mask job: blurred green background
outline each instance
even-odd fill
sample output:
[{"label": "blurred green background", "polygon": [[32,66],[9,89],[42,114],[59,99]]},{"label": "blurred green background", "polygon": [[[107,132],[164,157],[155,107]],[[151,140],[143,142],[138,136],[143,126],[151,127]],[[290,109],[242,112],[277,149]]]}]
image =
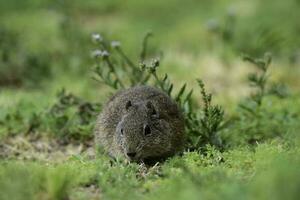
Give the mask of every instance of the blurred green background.
[{"label": "blurred green background", "polygon": [[[238,78],[234,77],[236,73],[243,73],[247,67],[236,69],[242,53],[246,53],[254,56],[260,56],[267,51],[272,52],[274,58],[289,75],[288,82],[297,81],[290,72],[296,69],[287,67],[290,65],[299,64],[299,1],[295,0],[279,1],[266,0],[262,1],[239,1],[235,0],[207,1],[188,0],[184,2],[174,0],[170,1],[148,1],[142,2],[133,0],[119,1],[115,0],[87,1],[68,0],[62,1],[39,1],[29,0],[19,1],[15,0],[7,1],[2,0],[0,4],[1,14],[1,60],[0,83],[1,87],[44,86],[48,91],[52,87],[46,83],[56,82],[58,86],[65,86],[63,82],[72,79],[72,84],[86,85],[90,89],[85,93],[91,93],[97,91],[87,75],[91,69],[93,62],[89,55],[94,47],[90,41],[90,34],[97,31],[112,40],[119,40],[128,54],[136,61],[141,49],[141,42],[145,33],[150,30],[154,33],[154,37],[150,40],[152,52],[163,52],[163,61],[162,73],[167,72],[171,74],[176,81],[183,82],[188,81],[192,78],[200,77],[209,81],[213,79],[209,85],[217,90],[226,91]],[[82,90],[86,90],[82,85]]]},{"label": "blurred green background", "polygon": [[[15,199],[176,199],[297,199],[299,195],[299,157],[300,69],[300,0],[294,0],[155,0],[147,1],[131,0],[0,0],[0,200]],[[93,79],[94,60],[91,55],[96,48],[91,38],[92,33],[99,33],[108,40],[119,41],[126,54],[138,65],[143,37],[149,30],[154,34],[149,40],[149,54],[147,59],[160,58],[159,77],[167,72],[177,91],[184,82],[191,88],[197,88],[196,78],[203,79],[208,90],[212,92],[215,101],[225,109],[227,127],[220,132],[228,147],[222,151],[209,146],[204,154],[197,152],[185,152],[182,157],[177,156],[149,169],[137,164],[126,164],[121,161],[113,162],[103,155],[94,158],[92,131],[96,116],[113,90]],[[270,83],[278,84],[273,88],[278,97],[267,97],[257,114],[252,117],[240,113],[239,106],[252,92],[247,81],[247,74],[254,71],[252,65],[242,61],[242,55],[246,54],[255,57],[262,57],[265,52],[272,53],[273,61],[268,73]],[[195,92],[194,101],[200,105],[200,93]]]}]

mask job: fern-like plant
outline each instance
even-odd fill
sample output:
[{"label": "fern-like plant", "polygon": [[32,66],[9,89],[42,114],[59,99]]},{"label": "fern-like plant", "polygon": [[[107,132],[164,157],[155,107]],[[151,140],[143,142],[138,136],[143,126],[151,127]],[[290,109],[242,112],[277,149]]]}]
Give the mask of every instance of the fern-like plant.
[{"label": "fern-like plant", "polygon": [[131,60],[122,49],[120,42],[110,41],[97,34],[92,36],[97,45],[97,49],[93,53],[96,62],[95,69],[95,79],[109,86],[114,89],[119,89],[128,88],[135,85],[153,85],[159,88],[165,92],[176,101],[183,111],[186,125],[186,131],[188,135],[188,143],[187,147],[191,150],[200,150],[209,144],[219,148],[223,147],[218,132],[222,127],[222,125],[224,114],[223,110],[220,106],[212,104],[212,95],[207,93],[203,82],[199,79],[197,80],[202,97],[203,104],[203,108],[194,103],[192,97],[193,89],[187,89],[187,83],[183,84],[176,93],[174,89],[174,85],[167,74],[160,76],[157,71],[160,65],[160,60],[157,58],[153,59],[149,62],[146,61],[147,55],[147,46],[149,37],[153,34],[147,33],[144,38],[142,44],[142,50],[140,54],[140,60],[136,62]]}]

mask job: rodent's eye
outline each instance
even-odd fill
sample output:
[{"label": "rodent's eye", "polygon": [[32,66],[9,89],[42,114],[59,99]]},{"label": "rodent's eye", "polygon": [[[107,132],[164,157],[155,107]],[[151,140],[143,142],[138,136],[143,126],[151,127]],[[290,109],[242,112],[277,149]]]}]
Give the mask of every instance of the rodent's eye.
[{"label": "rodent's eye", "polygon": [[127,101],[126,105],[125,106],[126,110],[127,110],[132,106],[132,102],[131,101]]},{"label": "rodent's eye", "polygon": [[122,136],[124,134],[124,130],[122,129],[120,131]]},{"label": "rodent's eye", "polygon": [[145,135],[150,135],[151,133],[151,127],[150,129],[149,125],[145,125],[144,128],[144,135],[147,136]]},{"label": "rodent's eye", "polygon": [[157,114],[156,110],[153,104],[149,101],[146,103],[146,107],[148,108],[148,112],[151,113],[149,114],[153,116]]}]

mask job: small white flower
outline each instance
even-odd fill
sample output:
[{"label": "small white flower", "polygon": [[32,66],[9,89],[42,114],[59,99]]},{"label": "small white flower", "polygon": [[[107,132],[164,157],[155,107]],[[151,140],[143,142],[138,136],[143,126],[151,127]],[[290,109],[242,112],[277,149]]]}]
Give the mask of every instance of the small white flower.
[{"label": "small white flower", "polygon": [[97,58],[102,56],[103,52],[101,50],[97,49],[98,50],[94,50],[92,53],[92,57]]},{"label": "small white flower", "polygon": [[111,45],[113,48],[117,48],[121,46],[121,43],[118,41],[113,41],[112,40]]},{"label": "small white flower", "polygon": [[103,39],[101,35],[97,33],[93,33],[92,36],[93,41],[98,42],[104,41],[103,40]]},{"label": "small white flower", "polygon": [[102,57],[104,58],[109,56],[110,55],[108,51],[104,50],[103,52],[102,50]]}]

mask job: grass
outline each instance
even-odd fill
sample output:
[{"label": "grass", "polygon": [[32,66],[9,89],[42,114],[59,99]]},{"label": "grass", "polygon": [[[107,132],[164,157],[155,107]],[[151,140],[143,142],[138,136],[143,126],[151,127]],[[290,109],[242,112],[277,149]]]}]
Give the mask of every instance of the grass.
[{"label": "grass", "polygon": [[[0,199],[44,199],[48,200],[119,199],[290,199],[298,199],[300,180],[300,153],[299,122],[300,118],[299,69],[299,2],[295,0],[279,1],[243,1],[239,0],[221,1],[205,1],[188,0],[183,4],[178,0],[141,2],[137,0],[119,1],[47,1],[28,0],[20,2],[0,0],[0,174]],[[184,111],[189,142],[184,153],[152,166],[119,160],[113,160],[94,148],[93,129],[96,117],[111,94],[123,86],[128,87],[143,81],[164,90],[178,102]],[[100,33],[105,41],[105,46],[90,41],[91,33]],[[90,55],[96,49],[102,50],[96,60]],[[143,36],[151,30],[153,35],[144,41]],[[121,46],[114,42],[114,48],[108,47],[112,41],[119,41]],[[272,63],[269,56],[264,56],[264,52],[272,52]],[[103,57],[103,51],[109,51],[109,57]],[[141,56],[143,48],[146,53]],[[94,78],[105,83],[96,82]],[[110,63],[114,68],[111,72]]]},{"label": "grass", "polygon": [[[150,168],[132,163],[128,164],[121,162],[112,162],[106,157],[102,156],[92,160],[79,156],[70,157],[64,164],[40,163],[24,161],[18,161],[2,162],[0,169],[2,199],[14,198],[21,200],[24,194],[30,199],[63,199],[67,198],[76,199],[84,199],[89,198],[96,199],[102,197],[109,199],[158,199],[184,199],[188,198],[195,199],[201,198],[210,199],[218,199],[222,198],[229,199],[242,197],[248,199],[267,199],[272,198],[279,199],[283,198],[296,199],[299,194],[297,187],[299,183],[299,149],[287,149],[286,144],[275,142],[257,145],[254,151],[248,148],[238,148],[222,153],[211,147],[205,156],[194,152],[187,152],[181,157],[175,157],[163,163]],[[20,180],[16,184],[15,179]]]}]

